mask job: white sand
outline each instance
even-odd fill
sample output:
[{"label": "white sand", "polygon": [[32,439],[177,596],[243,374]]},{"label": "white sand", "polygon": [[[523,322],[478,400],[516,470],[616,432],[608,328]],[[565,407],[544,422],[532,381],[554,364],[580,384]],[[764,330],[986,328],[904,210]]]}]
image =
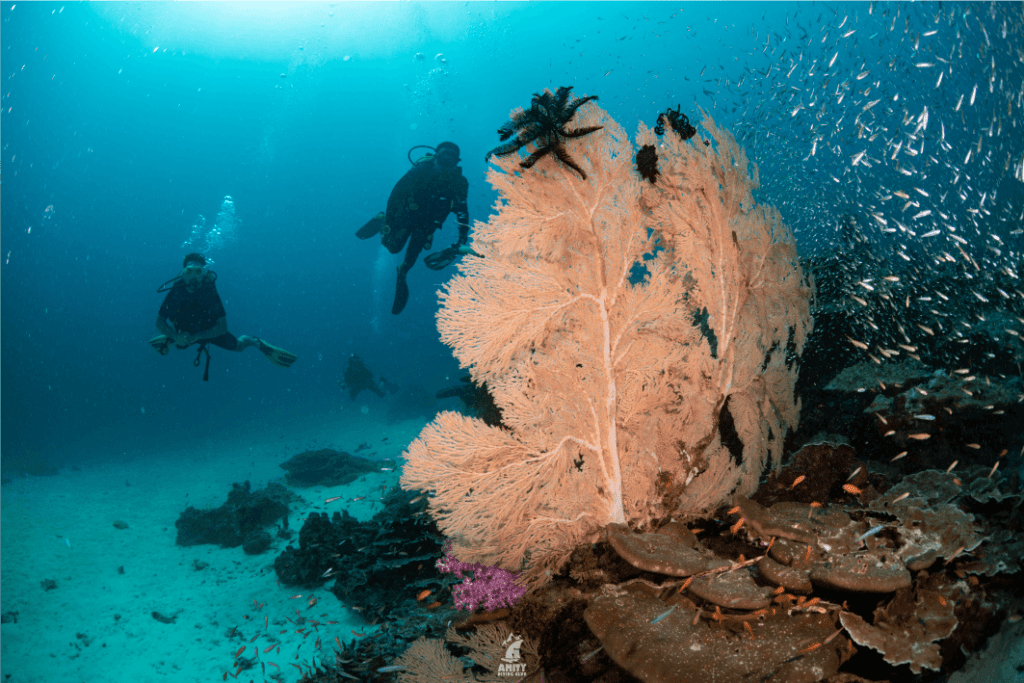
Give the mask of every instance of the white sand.
[{"label": "white sand", "polygon": [[[361,442],[372,446],[358,455],[398,459],[402,451],[424,425],[423,419],[387,425],[354,412],[326,423],[320,418],[286,426],[260,430],[251,425],[187,452],[169,449],[126,462],[66,471],[55,477],[23,478],[3,486],[0,496],[0,561],[2,565],[2,612],[18,611],[18,622],[0,626],[0,681],[14,683],[97,683],[107,681],[220,681],[225,671],[233,672],[234,653],[244,645],[249,658],[258,647],[260,661],[277,663],[279,670],[267,665],[266,680],[279,671],[281,681],[297,681],[300,672],[288,664],[333,658],[334,637],[352,641],[354,631],[373,631],[323,587],[313,592],[319,603],[307,609],[308,591],[278,586],[272,563],[288,542],[277,537],[271,550],[259,556],[247,556],[241,548],[175,546],[175,520],[187,505],[205,508],[222,505],[233,482],[250,481],[254,490],[283,479],[279,463],[308,448],[337,447],[353,453]],[[308,503],[291,505],[290,528],[297,533],[308,512],[348,509],[353,516],[367,520],[380,509],[381,486],[397,486],[398,471],[373,473],[348,486],[292,490]],[[295,617],[296,609],[305,617],[334,622],[303,638],[284,617]],[[264,680],[259,665],[238,675],[239,681]],[[150,616],[153,611],[178,618],[174,624],[163,624]],[[46,592],[39,583],[46,578],[56,581],[58,588]],[[210,565],[199,572],[192,566],[197,559]],[[113,527],[115,519],[128,523],[126,531]],[[280,643],[280,651],[261,652],[272,643]],[[346,498],[326,505],[322,502],[333,495]],[[322,640],[322,652],[313,649],[317,636]],[[351,503],[349,498],[365,495],[367,500]],[[267,604],[256,612],[253,600]],[[241,633],[227,638],[234,625]]]}]

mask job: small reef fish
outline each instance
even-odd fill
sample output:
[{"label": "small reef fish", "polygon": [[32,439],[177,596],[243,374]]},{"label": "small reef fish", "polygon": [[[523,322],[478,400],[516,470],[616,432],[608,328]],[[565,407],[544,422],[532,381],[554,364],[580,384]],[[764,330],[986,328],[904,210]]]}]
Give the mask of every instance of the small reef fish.
[{"label": "small reef fish", "polygon": [[649,623],[653,624],[657,624],[671,614],[676,609],[677,605],[673,604],[668,610],[657,616]]},{"label": "small reef fish", "polygon": [[859,542],[867,538],[876,534],[885,528],[885,525],[879,525],[870,529],[858,537],[855,541]]}]

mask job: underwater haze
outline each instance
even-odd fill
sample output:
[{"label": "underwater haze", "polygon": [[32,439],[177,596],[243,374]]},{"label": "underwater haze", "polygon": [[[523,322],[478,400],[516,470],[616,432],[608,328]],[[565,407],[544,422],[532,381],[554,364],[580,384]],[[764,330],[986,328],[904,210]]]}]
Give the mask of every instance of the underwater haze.
[{"label": "underwater haze", "polygon": [[[802,258],[842,256],[814,277],[819,288],[836,284],[843,320],[828,351],[815,356],[804,381],[823,381],[854,361],[878,362],[923,352],[957,366],[1011,368],[1024,358],[1024,115],[1024,16],[1020,3],[212,3],[53,3],[16,1],[0,5],[0,127],[0,463],[3,473],[4,608],[21,614],[3,627],[3,674],[16,681],[130,680],[108,672],[122,666],[137,680],[219,680],[232,661],[222,633],[275,582],[266,566],[204,555],[224,575],[199,590],[173,545],[174,521],[185,504],[219,505],[233,481],[262,485],[282,475],[279,464],[305,448],[372,446],[381,465],[391,464],[436,411],[463,407],[456,399],[435,397],[465,374],[437,332],[438,291],[457,269],[429,270],[421,258],[408,276],[411,295],[403,312],[391,314],[397,268],[403,258],[354,233],[385,207],[392,188],[418,158],[444,140],[460,145],[471,226],[496,212],[485,154],[501,143],[497,130],[536,93],[571,85],[575,96],[590,96],[630,133],[677,105],[697,125],[705,114],[733,133],[759,169],[758,201],[776,206],[794,232]],[[149,344],[166,282],[178,276],[189,251],[207,255],[232,334],[257,336],[299,357],[289,368],[276,367],[254,347],[238,354],[211,346],[208,382],[196,347],[159,354]],[[92,594],[86,584],[58,600],[39,582],[54,578],[61,589],[87,576],[93,585],[143,553],[190,575]],[[350,397],[343,374],[354,353],[395,391]],[[999,349],[977,349],[967,334],[981,323],[998,326]],[[205,612],[175,627],[149,617],[190,605]],[[434,252],[457,240],[456,219],[452,215],[434,238]],[[103,536],[68,521],[101,518]],[[367,487],[396,486],[388,466]],[[128,521],[132,540],[109,528],[114,519]],[[127,634],[123,614],[138,620]]]}]

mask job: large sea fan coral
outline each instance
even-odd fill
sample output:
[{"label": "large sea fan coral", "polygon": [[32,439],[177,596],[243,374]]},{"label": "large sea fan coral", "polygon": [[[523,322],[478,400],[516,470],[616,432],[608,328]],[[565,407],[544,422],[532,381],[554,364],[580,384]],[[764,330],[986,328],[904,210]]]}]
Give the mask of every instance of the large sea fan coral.
[{"label": "large sea fan coral", "polygon": [[466,260],[443,294],[438,329],[476,382],[486,383],[502,413],[507,431],[452,412],[441,413],[409,448],[402,486],[436,492],[429,508],[460,558],[517,570],[526,565],[534,582],[609,522],[641,527],[657,519],[703,513],[736,493],[752,493],[764,468],[778,463],[786,431],[796,425],[795,362],[810,326],[809,289],[799,266],[793,238],[774,209],[757,205],[750,196],[757,177],[732,137],[708,119],[703,124],[714,145],[692,145],[672,135],[659,144],[654,132],[641,125],[638,144],[659,146],[661,176],[654,185],[642,182],[632,165],[633,148],[623,129],[594,104],[578,109],[578,125],[601,130],[565,143],[586,173],[587,180],[558,164],[519,175],[512,159],[501,159],[488,178],[502,195],[497,216],[476,228],[474,246],[485,258]]}]

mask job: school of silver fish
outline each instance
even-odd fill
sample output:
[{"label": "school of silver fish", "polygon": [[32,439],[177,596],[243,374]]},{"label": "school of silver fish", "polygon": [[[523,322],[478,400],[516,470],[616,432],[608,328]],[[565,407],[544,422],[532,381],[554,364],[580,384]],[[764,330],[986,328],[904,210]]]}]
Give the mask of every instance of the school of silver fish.
[{"label": "school of silver fish", "polygon": [[714,112],[747,109],[736,126],[737,137],[759,165],[763,196],[777,206],[794,231],[803,254],[836,249],[842,217],[855,223],[872,263],[847,255],[847,312],[851,319],[850,345],[876,362],[918,356],[918,346],[927,343],[932,350],[970,344],[972,331],[981,326],[997,341],[1024,355],[1024,285],[1020,284],[1021,238],[1024,230],[1024,20],[1020,4],[937,4],[871,3],[826,7],[802,5],[787,18],[784,32],[749,27],[748,31],[762,49],[765,67],[752,67],[736,82],[720,77],[712,103],[696,102]]}]

